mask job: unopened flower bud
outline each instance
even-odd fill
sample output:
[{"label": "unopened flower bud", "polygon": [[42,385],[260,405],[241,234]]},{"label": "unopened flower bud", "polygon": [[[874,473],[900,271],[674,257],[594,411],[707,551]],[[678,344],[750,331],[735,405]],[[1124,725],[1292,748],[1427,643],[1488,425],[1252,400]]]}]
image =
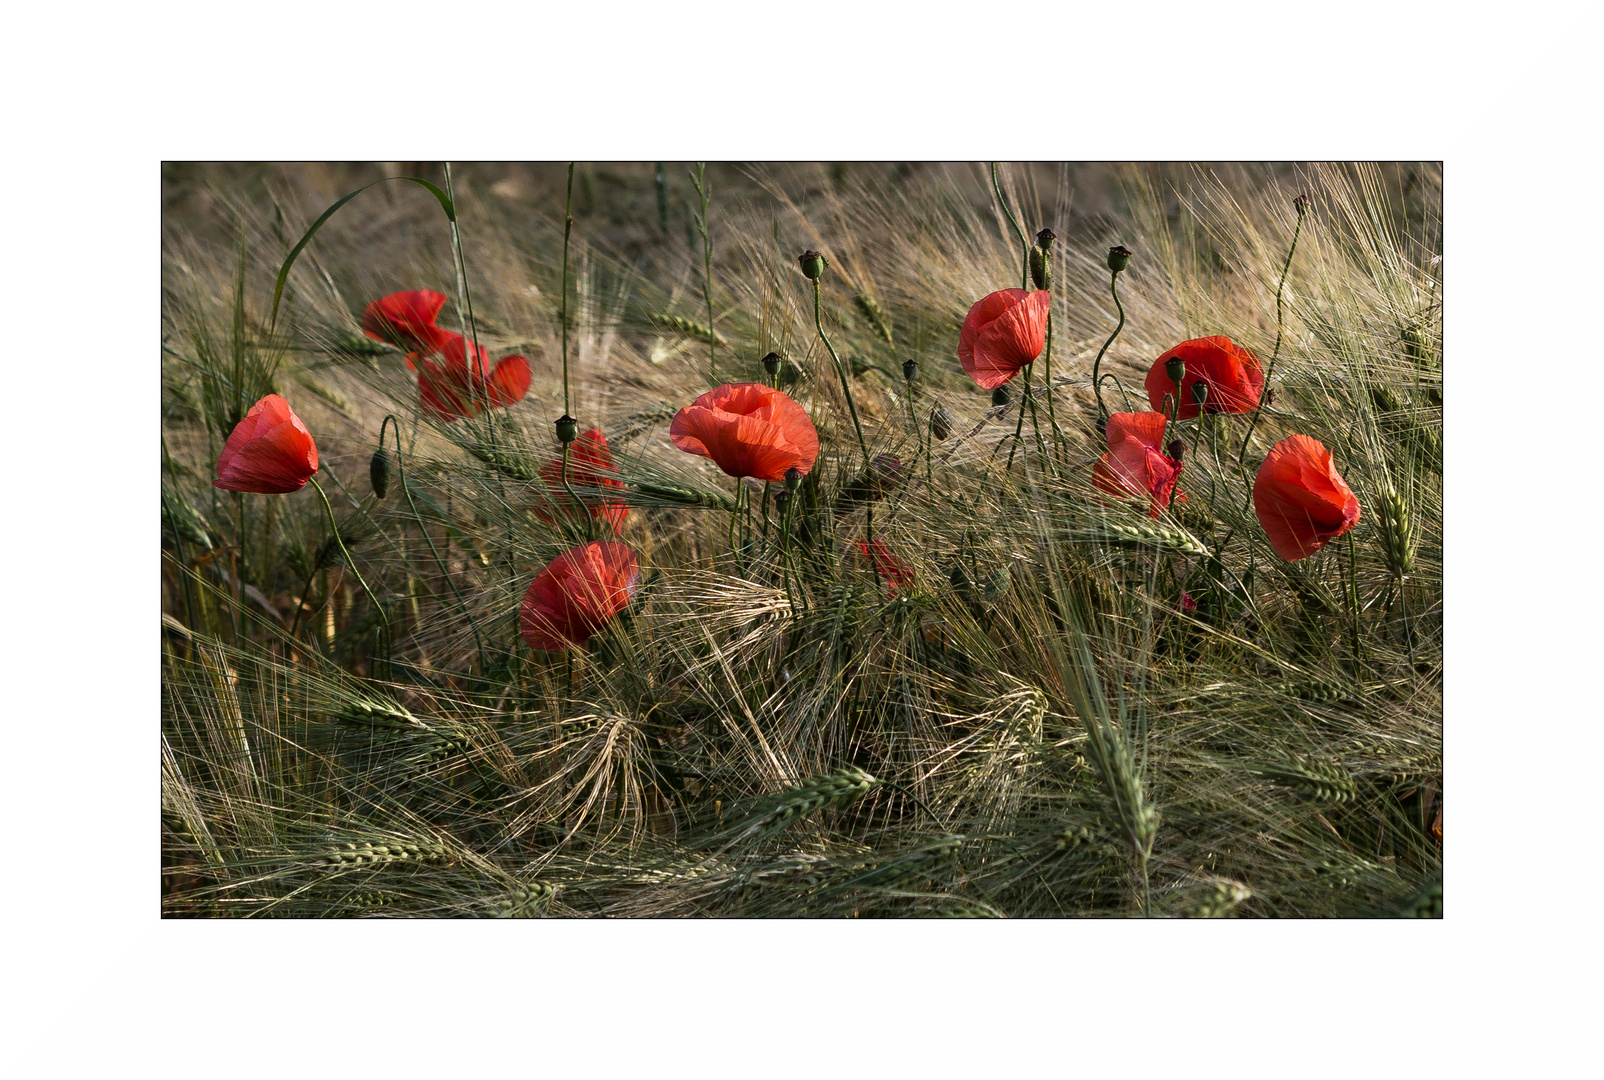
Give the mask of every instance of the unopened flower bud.
[{"label": "unopened flower bud", "polygon": [[784,480],[787,491],[794,493],[799,489],[803,481],[805,475],[798,467],[792,467],[785,472],[784,476]]},{"label": "unopened flower bud", "polygon": [[1051,228],[1044,227],[1036,235],[1036,239],[1037,243],[1043,251],[1049,250],[1052,244],[1056,239],[1056,235]]},{"label": "unopened flower bud", "polygon": [[1312,205],[1312,199],[1306,194],[1300,194],[1294,201],[1294,205],[1300,216],[1308,210]]},{"label": "unopened flower bud", "polygon": [[1030,278],[1037,289],[1044,289],[1048,288],[1047,279],[1047,269],[1042,250],[1033,247],[1029,250],[1028,259]]},{"label": "unopened flower bud", "polygon": [[555,421],[556,434],[560,443],[565,445],[571,443],[578,437],[578,423],[576,419],[565,413]]},{"label": "unopened flower bud", "polygon": [[782,359],[778,353],[771,352],[762,359],[762,364],[765,371],[771,379],[777,377],[782,365]]},{"label": "unopened flower bud", "polygon": [[808,279],[816,281],[821,278],[827,263],[822,253],[810,249],[803,252],[799,257],[799,263],[803,273]]},{"label": "unopened flower bud", "polygon": [[1208,384],[1200,378],[1192,387],[1190,393],[1193,402],[1201,407],[1207,399],[1209,391]]},{"label": "unopened flower bud", "polygon": [[1178,438],[1170,442],[1167,448],[1169,457],[1178,462],[1182,460],[1184,449],[1184,442]]},{"label": "unopened flower bud", "polygon": [[1005,385],[994,388],[991,395],[991,400],[992,406],[1000,408],[1009,404],[1011,396],[1006,386]]},{"label": "unopened flower bud", "polygon": [[783,513],[789,504],[792,498],[792,494],[788,491],[783,489],[776,493],[774,497],[776,506],[779,511]]},{"label": "unopened flower bud", "polygon": [[387,451],[382,446],[373,455],[370,461],[370,480],[373,491],[381,499],[385,498],[388,486],[390,473],[390,457]]},{"label": "unopened flower bud", "polygon": [[910,383],[917,377],[919,368],[917,360],[911,358],[903,361],[902,368],[905,379]]},{"label": "unopened flower bud", "polygon": [[1117,274],[1127,268],[1133,253],[1122,245],[1110,248],[1107,258],[1107,264],[1110,270]]},{"label": "unopened flower bud", "polygon": [[1165,361],[1165,371],[1167,376],[1172,383],[1179,384],[1184,380],[1186,369],[1185,360],[1178,356],[1173,356]]},{"label": "unopened flower bud", "polygon": [[931,414],[929,425],[932,436],[939,441],[944,440],[952,434],[952,417],[949,411],[942,407],[938,407]]}]

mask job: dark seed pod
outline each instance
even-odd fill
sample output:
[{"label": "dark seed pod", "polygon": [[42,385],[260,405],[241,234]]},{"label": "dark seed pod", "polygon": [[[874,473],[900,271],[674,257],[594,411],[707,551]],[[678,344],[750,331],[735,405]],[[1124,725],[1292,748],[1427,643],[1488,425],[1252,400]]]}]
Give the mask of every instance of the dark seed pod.
[{"label": "dark seed pod", "polygon": [[937,407],[930,416],[929,428],[932,435],[938,442],[944,440],[952,434],[952,417],[949,411],[942,407]]},{"label": "dark seed pod", "polygon": [[1011,399],[1011,395],[1006,386],[997,386],[992,392],[991,397],[991,402],[993,406],[999,408],[1008,405]]},{"label": "dark seed pod", "polygon": [[762,359],[762,364],[765,371],[772,380],[779,374],[782,363],[782,359],[778,353],[771,352]]},{"label": "dark seed pod", "polygon": [[810,249],[803,252],[798,258],[799,264],[804,274],[808,279],[816,281],[821,278],[827,263],[822,253]]},{"label": "dark seed pod", "polygon": [[1190,392],[1193,403],[1197,404],[1200,408],[1205,404],[1209,391],[1208,384],[1200,379],[1194,383]]},{"label": "dark seed pod", "polygon": [[1107,264],[1110,270],[1116,274],[1127,269],[1133,253],[1122,245],[1110,249],[1107,258]]},{"label": "dark seed pod", "polygon": [[919,367],[917,360],[911,358],[904,361],[902,365],[902,369],[906,380],[911,383],[917,376]]},{"label": "dark seed pod", "polygon": [[1170,442],[1167,448],[1169,457],[1176,461],[1182,460],[1185,445],[1183,441],[1179,439],[1175,439]]},{"label": "dark seed pod", "polygon": [[1036,234],[1036,239],[1037,243],[1044,252],[1050,250],[1052,244],[1056,239],[1056,234],[1051,228],[1045,227]]},{"label": "dark seed pod", "polygon": [[786,471],[784,478],[785,485],[788,492],[796,492],[801,486],[805,475],[799,468],[793,467]]},{"label": "dark seed pod", "polygon": [[559,442],[565,445],[571,443],[578,437],[578,421],[565,413],[555,421],[556,434]]},{"label": "dark seed pod", "polygon": [[381,500],[386,497],[390,476],[390,457],[387,451],[381,447],[372,456],[370,460],[370,481],[373,491]]},{"label": "dark seed pod", "polygon": [[1171,382],[1178,384],[1184,380],[1186,369],[1185,360],[1178,356],[1174,356],[1165,361],[1165,372]]}]

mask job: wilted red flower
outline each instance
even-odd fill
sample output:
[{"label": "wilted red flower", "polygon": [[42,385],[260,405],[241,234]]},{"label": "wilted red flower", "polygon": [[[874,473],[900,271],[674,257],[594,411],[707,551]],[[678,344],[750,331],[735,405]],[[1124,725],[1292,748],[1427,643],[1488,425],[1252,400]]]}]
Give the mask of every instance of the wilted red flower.
[{"label": "wilted red flower", "polygon": [[1006,289],[989,294],[971,307],[961,329],[958,347],[958,356],[965,372],[983,389],[993,389],[1013,379],[1024,366],[1033,362],[1044,349],[1050,296],[1047,290]]},{"label": "wilted red flower", "polygon": [[1109,450],[1101,456],[1093,471],[1093,482],[1098,489],[1123,499],[1136,498],[1150,499],[1149,517],[1159,518],[1161,509],[1169,504],[1173,492],[1177,501],[1185,501],[1185,495],[1174,491],[1183,466],[1180,461],[1165,455],[1160,449],[1166,425],[1165,416],[1156,412],[1114,413],[1108,417],[1106,434]]},{"label": "wilted red flower", "polygon": [[1308,557],[1334,539],[1349,531],[1360,519],[1360,503],[1333,466],[1331,453],[1320,442],[1300,433],[1277,442],[1258,469],[1253,491],[1254,508],[1276,554],[1291,562]]},{"label": "wilted red flower", "polygon": [[891,593],[895,593],[899,589],[912,586],[914,574],[913,568],[893,553],[882,540],[876,539],[871,542],[867,541],[856,541],[856,547],[861,556],[867,559],[871,557],[875,568]]},{"label": "wilted red flower", "polygon": [[414,290],[394,293],[372,302],[364,310],[361,321],[362,328],[368,336],[420,355],[430,355],[444,348],[448,332],[435,326],[435,321],[447,300],[444,294],[430,290]]},{"label": "wilted red flower", "polygon": [[430,414],[446,422],[475,415],[484,407],[504,407],[521,400],[530,386],[532,374],[527,360],[521,354],[501,358],[487,377],[488,349],[482,345],[476,347],[471,380],[467,360],[467,351],[461,334],[447,334],[441,339],[444,365],[422,359],[418,360],[420,402]]},{"label": "wilted red flower", "polygon": [[702,395],[676,415],[669,431],[670,440],[681,450],[711,458],[727,475],[782,482],[788,469],[795,467],[807,473],[820,453],[817,432],[803,408],[785,393],[760,383],[725,384]]},{"label": "wilted red flower", "polygon": [[1174,394],[1175,387],[1165,370],[1166,363],[1174,357],[1185,361],[1186,370],[1182,381],[1178,419],[1190,419],[1199,416],[1199,407],[1193,398],[1193,387],[1199,380],[1207,384],[1207,395],[1203,408],[1210,413],[1246,413],[1258,408],[1263,384],[1263,374],[1258,360],[1252,352],[1223,336],[1214,336],[1183,342],[1169,349],[1154,362],[1144,382],[1152,408],[1162,412],[1165,394]]},{"label": "wilted red flower", "polygon": [[[601,492],[611,489],[624,490],[628,486],[617,477],[615,463],[603,433],[593,428],[580,434],[570,447],[568,481],[592,518],[607,522],[615,531],[620,529],[629,512],[626,503],[601,497]],[[562,481],[562,461],[560,457],[542,466],[540,473],[548,488],[544,505],[537,505],[534,512],[544,522],[555,523],[555,512],[566,512],[573,504]]]},{"label": "wilted red flower", "polygon": [[283,397],[269,393],[256,402],[228,437],[217,461],[215,486],[221,489],[266,494],[290,493],[301,489],[319,469],[318,451],[308,430]]},{"label": "wilted red flower", "polygon": [[592,542],[564,552],[539,572],[527,591],[520,610],[520,631],[527,644],[535,650],[559,651],[582,646],[627,605],[637,589],[639,573],[636,557],[629,547],[621,543]]}]

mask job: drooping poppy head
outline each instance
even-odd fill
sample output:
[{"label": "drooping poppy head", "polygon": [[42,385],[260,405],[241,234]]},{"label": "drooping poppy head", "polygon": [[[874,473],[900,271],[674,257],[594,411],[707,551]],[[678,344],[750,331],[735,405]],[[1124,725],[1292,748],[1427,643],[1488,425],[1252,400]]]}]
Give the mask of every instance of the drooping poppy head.
[{"label": "drooping poppy head", "polygon": [[621,543],[590,542],[561,554],[538,573],[527,591],[520,610],[520,633],[532,650],[557,651],[584,646],[594,634],[626,607],[638,587],[639,569],[633,550]]},{"label": "drooping poppy head", "polygon": [[275,394],[268,394],[255,403],[229,436],[218,458],[214,486],[226,490],[267,494],[291,493],[302,488],[319,469],[318,451],[308,430],[283,398]]},{"label": "drooping poppy head", "polygon": [[[488,348],[482,344],[474,348],[467,347],[461,334],[444,334],[441,339],[444,365],[422,359],[418,360],[420,401],[425,410],[436,418],[446,422],[476,415],[486,407],[505,407],[522,399],[531,384],[532,373],[527,360],[519,354],[501,358],[486,378]],[[474,353],[471,376],[467,360],[470,350]]]},{"label": "drooping poppy head", "polygon": [[[616,531],[620,529],[629,512],[625,502],[604,498],[607,490],[625,490],[627,485],[617,477],[616,467],[605,437],[597,428],[580,433],[569,448],[568,484],[593,519],[604,521]],[[549,524],[555,523],[558,514],[566,514],[574,504],[563,484],[561,457],[542,465],[540,475],[547,485],[544,502],[534,508],[535,515]]]},{"label": "drooping poppy head", "polygon": [[374,301],[365,307],[361,321],[362,329],[367,336],[420,355],[430,355],[443,349],[447,332],[435,326],[435,321],[447,300],[444,294],[430,290],[414,290],[394,293]]},{"label": "drooping poppy head", "polygon": [[990,294],[974,304],[967,315],[960,332],[958,355],[965,372],[983,389],[994,389],[1014,378],[1024,366],[1033,362],[1044,349],[1050,296],[1047,290],[1028,292],[1018,289],[1005,289]]},{"label": "drooping poppy head", "polygon": [[1175,386],[1165,369],[1169,360],[1177,358],[1185,363],[1178,420],[1198,417],[1200,410],[1192,388],[1199,382],[1206,383],[1207,393],[1202,409],[1212,413],[1246,413],[1258,408],[1263,384],[1263,374],[1258,360],[1252,352],[1222,335],[1182,342],[1164,353],[1155,361],[1144,382],[1153,409],[1162,412],[1165,394],[1174,394]]},{"label": "drooping poppy head", "polygon": [[670,440],[681,450],[710,458],[728,475],[782,482],[788,469],[810,470],[819,453],[818,432],[802,407],[785,393],[760,383],[726,384],[702,395],[676,415],[669,432]]},{"label": "drooping poppy head", "polygon": [[1330,451],[1310,436],[1295,434],[1275,444],[1258,470],[1253,491],[1254,510],[1276,553],[1290,562],[1308,557],[1334,539],[1349,531],[1360,519],[1360,503],[1334,468]]},{"label": "drooping poppy head", "polygon": [[877,538],[871,542],[867,541],[856,541],[856,547],[860,555],[867,560],[871,558],[875,569],[890,593],[894,594],[901,589],[912,587],[914,576],[913,568],[899,557],[892,553],[887,545],[881,540]]},{"label": "drooping poppy head", "polygon": [[1150,501],[1149,517],[1158,518],[1162,509],[1169,504],[1173,493],[1178,501],[1185,501],[1185,496],[1175,490],[1183,466],[1180,461],[1167,455],[1160,449],[1166,425],[1165,416],[1157,412],[1115,413],[1109,416],[1106,428],[1108,451],[1102,455],[1093,470],[1093,483],[1099,490],[1123,499],[1144,499]]}]

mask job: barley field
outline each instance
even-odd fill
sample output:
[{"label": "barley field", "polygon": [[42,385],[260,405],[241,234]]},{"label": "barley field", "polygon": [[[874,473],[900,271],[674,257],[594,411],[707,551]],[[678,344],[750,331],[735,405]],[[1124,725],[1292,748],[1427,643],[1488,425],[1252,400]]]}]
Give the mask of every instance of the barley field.
[{"label": "barley field", "polygon": [[161,913],[170,918],[1441,918],[1443,858],[1443,529],[1442,170],[1439,163],[1208,165],[606,163],[163,166],[161,276]]}]

